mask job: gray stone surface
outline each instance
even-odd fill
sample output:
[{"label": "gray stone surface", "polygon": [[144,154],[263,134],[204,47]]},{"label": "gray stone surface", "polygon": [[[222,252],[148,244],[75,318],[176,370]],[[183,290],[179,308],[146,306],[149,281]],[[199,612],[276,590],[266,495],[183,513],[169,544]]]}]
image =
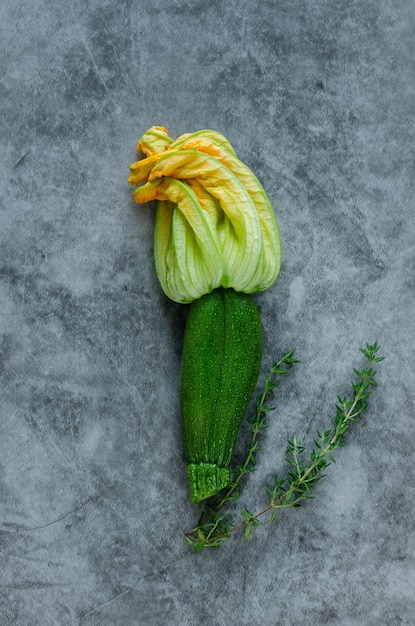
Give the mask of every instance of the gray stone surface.
[{"label": "gray stone surface", "polygon": [[[414,201],[415,17],[413,0],[353,2],[162,0],[143,2],[6,0],[0,6],[0,212],[1,227],[0,322],[1,344],[0,497],[0,622],[2,626],[154,626],[336,625],[341,626],[414,625],[414,409],[415,205]],[[294,348],[302,361],[278,389],[278,409],[263,439],[258,471],[246,484],[241,505],[256,508],[265,503],[262,488],[274,471],[283,472],[285,440],[296,433],[305,444],[312,444],[315,429],[329,427],[336,395],[349,390],[352,368],[361,364],[358,347],[376,339],[387,357],[379,370],[379,387],[363,423],[354,428],[311,503],[281,515],[278,525],[259,529],[248,542],[236,536],[221,549],[195,555],[184,545],[183,534],[198,518],[198,510],[188,502],[181,437],[178,395],[181,347],[186,307],[166,301],[156,280],[152,256],[153,206],[135,208],[126,180],[138,137],[153,124],[165,124],[172,135],[211,127],[226,134],[241,157],[263,182],[278,215],[284,250],[283,268],[276,285],[256,298],[265,327],[263,374],[284,349]]]}]

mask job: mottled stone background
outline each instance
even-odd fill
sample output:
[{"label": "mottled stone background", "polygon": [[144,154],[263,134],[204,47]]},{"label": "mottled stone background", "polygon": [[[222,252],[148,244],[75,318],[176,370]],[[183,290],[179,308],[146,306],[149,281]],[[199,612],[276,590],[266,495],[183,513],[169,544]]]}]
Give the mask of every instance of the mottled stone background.
[{"label": "mottled stone background", "polygon": [[[415,624],[414,511],[415,162],[415,8],[413,0],[313,1],[181,0],[61,2],[6,0],[0,6],[0,239],[1,422],[0,427],[0,625],[4,626],[142,626],[411,625]],[[152,124],[165,125],[173,136],[207,127],[226,133],[241,158],[258,174],[276,210],[283,242],[284,264],[276,285],[255,297],[263,319],[265,336],[263,374],[285,349],[294,349],[301,361],[278,389],[278,408],[262,441],[258,470],[247,482],[240,505],[258,509],[266,502],[263,487],[276,471],[283,473],[285,441],[295,433],[306,446],[312,443],[316,429],[329,427],[337,394],[348,392],[353,368],[363,364],[358,347],[377,340],[387,358],[379,369],[379,386],[362,424],[355,427],[311,503],[280,515],[278,525],[260,528],[247,543],[237,535],[222,548],[194,556],[182,538],[200,513],[189,503],[184,470],[178,398],[182,336],[187,307],[168,302],[156,281],[152,256],[153,206],[134,207],[126,180],[138,137]]]}]

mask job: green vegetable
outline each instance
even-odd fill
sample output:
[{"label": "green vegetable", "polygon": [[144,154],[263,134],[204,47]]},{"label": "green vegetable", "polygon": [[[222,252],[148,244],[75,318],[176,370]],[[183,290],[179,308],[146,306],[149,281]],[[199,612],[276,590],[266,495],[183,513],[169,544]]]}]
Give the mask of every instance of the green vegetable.
[{"label": "green vegetable", "polygon": [[192,502],[196,503],[214,495],[229,485],[231,479],[230,464],[239,428],[254,390],[260,370],[262,351],[262,328],[256,305],[248,295],[229,289],[219,288],[192,303],[187,319],[184,343],[182,370],[181,403],[185,451],[188,463],[187,472]]},{"label": "green vegetable", "polygon": [[172,300],[179,303],[191,303],[184,341],[181,398],[184,441],[191,500],[196,503],[209,498],[228,486],[231,480],[230,465],[238,431],[257,381],[261,363],[262,335],[260,319],[255,304],[248,294],[268,289],[277,278],[281,263],[281,248],[278,227],[272,206],[261,184],[248,167],[238,159],[228,140],[217,131],[205,130],[183,135],[173,142],[164,127],[154,125],[140,138],[137,148],[147,156],[131,165],[129,183],[137,187],[133,190],[134,201],[140,205],[157,199],[154,235],[154,252],[156,273],[164,293]]}]

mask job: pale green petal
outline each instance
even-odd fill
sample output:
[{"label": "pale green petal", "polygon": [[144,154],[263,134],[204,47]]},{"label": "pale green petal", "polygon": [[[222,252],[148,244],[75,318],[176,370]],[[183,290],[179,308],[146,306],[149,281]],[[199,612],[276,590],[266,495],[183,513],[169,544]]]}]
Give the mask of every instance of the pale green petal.
[{"label": "pale green petal", "polygon": [[154,234],[154,255],[156,271],[160,284],[165,294],[174,301],[181,302],[183,285],[177,285],[176,278],[176,271],[173,246],[171,241],[172,237],[172,221],[175,204],[167,201],[159,201],[157,204]]},{"label": "pale green petal", "polygon": [[173,215],[172,232],[172,238],[177,272],[184,286],[184,294],[186,301],[191,301],[211,291],[215,288],[220,285],[221,271],[215,273],[216,275],[212,273],[212,268],[207,261],[193,230],[191,228],[182,211],[176,208]]},{"label": "pale green petal", "polygon": [[[180,272],[177,243],[175,247],[173,241],[179,239],[177,231],[177,215],[182,215],[175,204],[171,202],[159,201],[157,205],[154,236],[154,251],[156,271],[162,288],[166,295],[175,302],[183,303],[190,302],[200,296],[198,291],[192,292],[189,288],[188,276]],[[186,239],[184,239],[181,246],[186,245]],[[181,247],[183,253],[185,249]]]}]

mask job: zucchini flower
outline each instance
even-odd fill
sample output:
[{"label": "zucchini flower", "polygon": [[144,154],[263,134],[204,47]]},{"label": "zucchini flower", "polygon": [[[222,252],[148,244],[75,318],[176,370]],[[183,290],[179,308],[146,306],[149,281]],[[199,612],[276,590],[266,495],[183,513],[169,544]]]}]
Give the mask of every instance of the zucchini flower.
[{"label": "zucchini flower", "polygon": [[131,165],[129,183],[137,187],[133,192],[135,202],[139,204],[157,200],[154,240],[154,253],[157,276],[164,292],[172,301],[188,304],[219,287],[232,288],[238,292],[251,293],[264,290],[271,286],[278,276],[281,260],[281,248],[278,228],[273,209],[262,186],[250,169],[239,160],[227,139],[216,131],[206,130],[184,135],[173,141],[164,127],[152,126],[139,141],[136,149],[147,157]]}]

